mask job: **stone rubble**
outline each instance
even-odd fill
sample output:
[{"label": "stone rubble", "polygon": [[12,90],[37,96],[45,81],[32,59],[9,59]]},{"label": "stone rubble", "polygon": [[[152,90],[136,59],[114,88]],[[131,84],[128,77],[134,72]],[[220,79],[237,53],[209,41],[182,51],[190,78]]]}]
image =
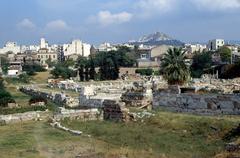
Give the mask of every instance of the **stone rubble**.
[{"label": "stone rubble", "polygon": [[75,135],[82,135],[82,131],[72,130],[68,128],[63,126],[58,122],[57,122],[50,123],[51,126],[55,128],[57,128],[64,131],[68,132]]}]

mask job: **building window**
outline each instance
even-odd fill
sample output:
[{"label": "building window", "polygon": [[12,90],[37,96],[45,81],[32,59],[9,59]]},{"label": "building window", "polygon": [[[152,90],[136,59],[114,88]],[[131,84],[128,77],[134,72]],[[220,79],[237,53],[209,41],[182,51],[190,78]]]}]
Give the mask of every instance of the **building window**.
[{"label": "building window", "polygon": [[147,59],[148,57],[148,55],[146,54],[141,54],[141,59]]},{"label": "building window", "polygon": [[55,55],[53,55],[53,59],[55,59]]}]

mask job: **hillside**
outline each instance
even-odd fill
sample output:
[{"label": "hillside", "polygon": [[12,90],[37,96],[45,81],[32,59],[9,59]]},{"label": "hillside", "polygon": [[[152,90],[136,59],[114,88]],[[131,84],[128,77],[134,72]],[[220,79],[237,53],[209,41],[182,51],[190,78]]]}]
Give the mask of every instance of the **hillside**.
[{"label": "hillside", "polygon": [[184,43],[180,41],[173,38],[166,34],[158,32],[155,32],[155,33],[147,35],[145,35],[141,37],[137,40],[133,40],[128,42],[131,44],[137,45],[141,45],[141,44],[154,46],[155,45],[167,45],[180,46],[184,45]]}]

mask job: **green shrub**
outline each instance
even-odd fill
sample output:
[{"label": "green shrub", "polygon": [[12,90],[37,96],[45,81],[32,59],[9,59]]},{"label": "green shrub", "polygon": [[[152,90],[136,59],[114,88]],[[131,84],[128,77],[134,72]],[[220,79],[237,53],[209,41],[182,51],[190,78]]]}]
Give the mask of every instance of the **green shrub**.
[{"label": "green shrub", "polygon": [[19,75],[19,81],[23,83],[29,83],[30,81],[30,76],[26,74],[23,74]]},{"label": "green shrub", "polygon": [[160,76],[160,72],[161,71],[158,70],[154,71],[154,76]]},{"label": "green shrub", "polygon": [[35,72],[42,72],[46,71],[46,69],[40,65],[38,64],[26,64],[24,65],[23,66],[23,71],[30,72],[30,71]]},{"label": "green shrub", "polygon": [[135,73],[139,74],[143,76],[151,76],[153,73],[154,72],[153,69],[147,68],[149,69],[137,69],[136,68]]},{"label": "green shrub", "polygon": [[0,107],[7,107],[8,105],[8,103],[15,103],[15,101],[12,97],[11,94],[4,89],[0,89]]}]

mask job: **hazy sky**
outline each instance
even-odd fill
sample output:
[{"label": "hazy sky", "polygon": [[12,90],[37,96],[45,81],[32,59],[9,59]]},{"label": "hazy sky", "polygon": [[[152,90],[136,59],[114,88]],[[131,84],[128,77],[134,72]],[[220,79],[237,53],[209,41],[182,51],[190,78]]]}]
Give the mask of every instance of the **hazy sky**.
[{"label": "hazy sky", "polygon": [[240,0],[0,0],[0,47],[7,41],[15,41],[21,44],[34,44],[38,43],[40,37],[45,37],[51,43],[65,43],[75,38],[81,39],[86,42],[97,44],[107,41],[115,43],[136,39],[143,35],[158,31],[166,33],[175,38],[186,42],[207,41],[208,39],[221,38],[235,40],[240,40]]}]

